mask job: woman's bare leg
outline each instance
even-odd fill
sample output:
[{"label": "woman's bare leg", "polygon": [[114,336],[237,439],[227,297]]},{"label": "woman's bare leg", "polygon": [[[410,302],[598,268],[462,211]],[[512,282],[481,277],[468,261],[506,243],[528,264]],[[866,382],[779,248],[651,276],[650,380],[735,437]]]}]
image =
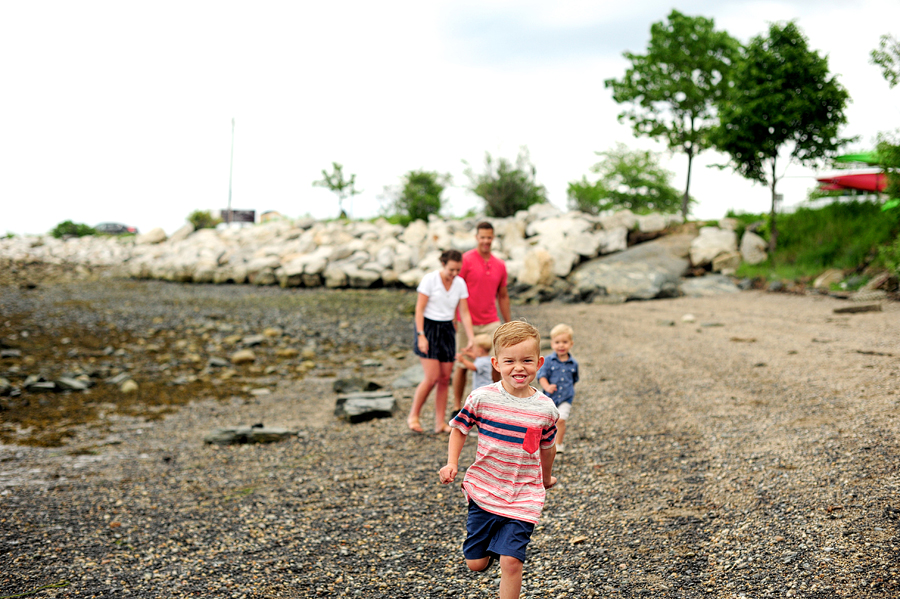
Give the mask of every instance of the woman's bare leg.
[{"label": "woman's bare leg", "polygon": [[432,389],[437,383],[440,376],[440,361],[433,359],[419,358],[422,365],[424,374],[423,379],[416,389],[410,412],[407,421],[409,428],[418,432],[423,432],[419,423],[419,418],[422,408],[428,397]]},{"label": "woman's bare leg", "polygon": [[439,362],[439,374],[436,381],[435,416],[435,432],[441,432],[445,431],[446,421],[445,423],[446,408],[450,382],[453,366],[453,362]]}]

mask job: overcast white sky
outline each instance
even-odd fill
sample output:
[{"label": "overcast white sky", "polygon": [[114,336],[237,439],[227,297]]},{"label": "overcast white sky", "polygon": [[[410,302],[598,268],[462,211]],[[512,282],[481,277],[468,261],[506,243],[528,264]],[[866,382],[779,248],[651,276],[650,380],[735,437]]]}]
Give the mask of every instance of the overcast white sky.
[{"label": "overcast white sky", "polygon": [[[718,26],[744,42],[766,30],[769,22],[795,18],[815,49],[828,56],[830,67],[852,96],[845,134],[861,138],[852,150],[870,150],[878,132],[900,129],[900,88],[890,89],[868,57],[882,33],[900,34],[900,2],[893,0],[836,1],[832,0],[633,2],[562,1],[204,2],[60,2],[9,0],[0,3],[0,74],[3,84],[0,118],[0,233],[43,233],[67,218],[92,225],[106,220],[174,232],[192,210],[225,208],[228,198],[231,119],[236,118],[232,206],[237,209],[275,210],[289,216],[334,217],[339,212],[334,195],[311,184],[332,161],[342,162],[364,192],[346,206],[356,218],[378,215],[385,186],[397,184],[403,174],[418,167],[452,174],[447,214],[461,214],[481,203],[465,189],[464,160],[481,169],[485,151],[512,159],[524,144],[553,203],[565,208],[567,183],[586,174],[600,152],[621,141],[632,147],[662,149],[615,120],[619,110],[602,80],[623,75],[627,66],[622,51],[645,52],[651,23],[664,19],[673,7],[689,15],[713,16]],[[730,172],[705,167],[724,158],[708,151],[695,162],[691,192],[700,201],[693,214],[701,218],[719,218],[729,209],[757,212],[769,209],[769,191]],[[802,201],[814,183],[811,171],[792,165],[780,187],[788,206]],[[683,188],[687,160],[678,153],[664,162],[675,174],[674,187]]]}]

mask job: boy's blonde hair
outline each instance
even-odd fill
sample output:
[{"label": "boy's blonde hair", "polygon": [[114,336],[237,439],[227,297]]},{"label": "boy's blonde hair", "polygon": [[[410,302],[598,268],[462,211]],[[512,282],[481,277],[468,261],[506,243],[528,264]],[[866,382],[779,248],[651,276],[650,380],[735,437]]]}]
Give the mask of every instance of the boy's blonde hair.
[{"label": "boy's blonde hair", "polygon": [[550,335],[551,339],[559,335],[565,334],[569,336],[570,340],[574,340],[574,333],[573,329],[569,325],[563,324],[558,324],[551,329]]},{"label": "boy's blonde hair", "polygon": [[480,334],[473,337],[474,346],[475,345],[483,349],[489,353],[492,349],[492,341],[491,337],[486,334]]},{"label": "boy's blonde hair", "polygon": [[536,353],[540,354],[540,336],[539,332],[535,327],[528,323],[523,321],[511,321],[502,325],[494,332],[493,339],[493,352],[496,357],[502,348],[516,345],[528,339],[533,339],[535,343]]}]

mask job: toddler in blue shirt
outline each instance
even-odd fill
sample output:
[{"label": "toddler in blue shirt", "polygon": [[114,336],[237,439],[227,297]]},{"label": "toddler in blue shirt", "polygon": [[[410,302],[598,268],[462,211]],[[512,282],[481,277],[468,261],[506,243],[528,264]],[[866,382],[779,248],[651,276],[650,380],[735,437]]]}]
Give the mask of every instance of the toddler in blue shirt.
[{"label": "toddler in blue shirt", "polygon": [[556,440],[557,453],[562,453],[566,450],[563,443],[566,430],[566,422],[570,416],[572,402],[574,398],[574,384],[579,381],[578,363],[570,353],[570,349],[573,345],[573,330],[570,326],[563,324],[558,324],[551,331],[551,347],[554,351],[545,360],[537,375],[538,381],[544,391],[554,402],[559,412],[558,430]]}]

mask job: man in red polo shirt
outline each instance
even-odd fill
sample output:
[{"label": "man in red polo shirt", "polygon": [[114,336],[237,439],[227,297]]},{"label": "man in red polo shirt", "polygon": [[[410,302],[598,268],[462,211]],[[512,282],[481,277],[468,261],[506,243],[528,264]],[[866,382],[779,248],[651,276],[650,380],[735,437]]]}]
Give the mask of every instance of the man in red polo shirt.
[{"label": "man in red polo shirt", "polygon": [[[469,294],[468,303],[475,335],[484,334],[491,336],[501,323],[498,314],[498,306],[504,322],[511,321],[510,302],[507,286],[507,272],[504,262],[492,255],[491,248],[494,237],[494,230],[492,224],[485,221],[478,224],[476,228],[476,248],[463,253],[462,266],[459,274],[466,282]],[[468,370],[458,362],[453,380],[454,410],[460,410],[467,380]],[[463,327],[457,326],[457,349],[468,346],[468,339]],[[494,369],[493,374],[494,381],[499,380],[499,374]]]}]

